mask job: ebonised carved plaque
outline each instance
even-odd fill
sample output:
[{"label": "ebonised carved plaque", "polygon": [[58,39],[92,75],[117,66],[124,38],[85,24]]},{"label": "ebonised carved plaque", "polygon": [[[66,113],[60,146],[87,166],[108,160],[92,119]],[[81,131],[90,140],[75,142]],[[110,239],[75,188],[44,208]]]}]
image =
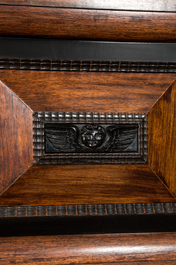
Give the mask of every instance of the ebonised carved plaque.
[{"label": "ebonised carved plaque", "polygon": [[41,164],[70,164],[117,163],[147,163],[147,120],[144,114],[110,113],[76,113],[54,112],[35,112],[33,115],[33,143],[34,163]]},{"label": "ebonised carved plaque", "polygon": [[89,153],[94,152],[101,153],[103,152],[108,153],[133,152],[137,152],[138,148],[138,140],[137,142],[138,134],[138,124],[119,124],[109,125],[101,124],[103,125],[95,124],[70,124],[46,123],[44,127],[45,137],[45,153]]}]

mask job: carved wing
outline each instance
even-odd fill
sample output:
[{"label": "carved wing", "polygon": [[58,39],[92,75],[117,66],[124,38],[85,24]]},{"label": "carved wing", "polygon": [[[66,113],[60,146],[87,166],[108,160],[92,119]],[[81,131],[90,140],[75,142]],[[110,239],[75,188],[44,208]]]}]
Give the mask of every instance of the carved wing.
[{"label": "carved wing", "polygon": [[116,151],[118,152],[123,151],[132,144],[132,143],[137,135],[138,129],[139,128],[128,128],[130,129],[125,128],[123,129],[119,129],[114,131],[115,135],[114,144],[112,148],[112,151]]},{"label": "carved wing", "polygon": [[45,129],[45,133],[46,137],[53,147],[59,151],[57,152],[72,152],[76,151],[76,132],[71,128],[66,128],[60,129],[56,128],[58,129]]},{"label": "carved wing", "polygon": [[101,151],[110,152],[120,152],[125,151],[125,149],[131,145],[136,137],[137,137],[138,129],[137,127],[121,127],[121,128],[118,126],[110,126],[106,128],[107,135],[106,140],[102,147],[100,147]]}]

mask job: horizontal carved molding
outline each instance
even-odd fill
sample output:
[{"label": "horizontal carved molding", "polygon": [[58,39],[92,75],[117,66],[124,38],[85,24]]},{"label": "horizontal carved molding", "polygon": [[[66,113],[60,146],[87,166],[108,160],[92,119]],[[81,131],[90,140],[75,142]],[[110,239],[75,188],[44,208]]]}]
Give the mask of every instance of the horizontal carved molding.
[{"label": "horizontal carved molding", "polygon": [[156,62],[140,62],[106,61],[85,61],[77,60],[79,61],[69,60],[65,61],[63,60],[59,60],[27,59],[0,59],[0,69],[13,70],[28,70],[51,71],[69,71],[100,72],[116,72],[139,73],[176,73],[176,63]]},{"label": "horizontal carved molding", "polygon": [[114,113],[110,112],[108,113],[88,112],[60,112],[41,111],[37,112],[33,112],[33,117],[36,118],[45,123],[51,122],[64,123],[69,123],[76,122],[81,124],[88,123],[105,123],[109,124],[113,123],[127,123],[125,122],[131,123],[140,122],[145,118],[147,118],[145,113]]},{"label": "horizontal carved molding", "polygon": [[0,207],[0,218],[7,217],[23,217],[56,216],[73,216],[106,215],[136,215],[145,214],[143,215],[150,214],[176,214],[176,203],[141,203],[137,204],[109,204],[87,205],[65,205],[43,206],[27,206],[5,207]]}]

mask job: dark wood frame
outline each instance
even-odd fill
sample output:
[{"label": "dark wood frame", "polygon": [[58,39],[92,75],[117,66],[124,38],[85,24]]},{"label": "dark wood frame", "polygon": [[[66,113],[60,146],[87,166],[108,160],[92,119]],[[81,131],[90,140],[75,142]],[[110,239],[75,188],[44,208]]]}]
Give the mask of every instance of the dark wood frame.
[{"label": "dark wood frame", "polygon": [[[155,72],[163,70],[162,72],[166,72],[175,69],[176,61],[176,43],[131,42],[105,41],[71,40],[52,39],[40,38],[4,37],[0,37],[1,48],[0,53],[0,60],[2,69],[41,70],[53,70],[92,71],[128,71]],[[134,70],[138,65],[138,69]]]},{"label": "dark wood frame", "polygon": [[[124,163],[146,163],[148,156],[148,149],[144,147],[148,145],[147,141],[148,131],[147,124],[147,119],[144,114],[134,113],[136,114],[120,113],[99,113],[97,116],[97,113],[91,113],[53,112],[33,112],[33,149],[34,163],[39,164],[79,164],[89,164]],[[93,123],[101,125],[102,123],[112,125],[121,121],[121,123],[135,124],[138,125],[138,152],[132,153],[126,153],[121,152],[120,155],[117,153],[97,153],[61,154],[45,154],[45,148],[44,129],[45,123],[49,123],[53,122],[54,117],[54,123],[73,124],[75,123],[80,124],[82,123],[85,124]],[[41,140],[36,142],[40,134]]]}]

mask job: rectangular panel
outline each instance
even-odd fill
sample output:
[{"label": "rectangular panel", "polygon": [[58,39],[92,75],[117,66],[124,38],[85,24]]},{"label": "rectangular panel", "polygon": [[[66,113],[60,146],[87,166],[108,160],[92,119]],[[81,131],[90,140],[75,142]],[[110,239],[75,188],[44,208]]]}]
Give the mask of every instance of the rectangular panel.
[{"label": "rectangular panel", "polygon": [[34,162],[40,164],[72,164],[107,163],[146,163],[147,159],[147,120],[144,114],[110,113],[75,113],[53,112],[35,112],[33,116],[34,121],[33,130]]},{"label": "rectangular panel", "polygon": [[138,124],[101,124],[78,124],[70,123],[66,124],[50,123],[45,123],[44,127],[45,153],[51,154],[54,153],[93,153],[91,152],[99,153],[124,153],[133,153],[133,152],[137,153],[138,149]]}]

